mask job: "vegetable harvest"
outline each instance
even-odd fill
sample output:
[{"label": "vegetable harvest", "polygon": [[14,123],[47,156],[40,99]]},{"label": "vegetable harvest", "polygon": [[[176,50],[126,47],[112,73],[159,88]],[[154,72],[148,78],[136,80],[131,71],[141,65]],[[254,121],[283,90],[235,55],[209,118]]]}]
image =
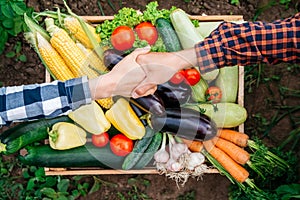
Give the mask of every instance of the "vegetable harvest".
[{"label": "vegetable harvest", "polygon": [[[292,169],[287,162],[267,149],[263,144],[243,133],[234,130],[247,120],[247,110],[237,103],[239,66],[218,69],[206,74],[200,74],[196,65],[189,68],[179,71],[166,83],[158,85],[154,94],[136,99],[126,99],[122,97],[100,99],[71,112],[66,117],[28,123],[16,129],[12,129],[0,135],[0,147],[4,154],[14,153],[25,147],[26,155],[19,155],[20,161],[25,164],[46,167],[95,167],[127,170],[151,167],[184,186],[190,176],[198,178],[216,168],[223,175],[245,192],[248,188],[263,195],[263,191],[256,186],[256,178],[265,179],[267,174],[276,169],[281,173]],[[119,10],[112,20],[106,20],[95,28],[68,10],[68,14],[48,11],[33,14],[33,18],[25,16],[29,31],[26,36],[54,79],[63,80],[85,75],[91,78],[110,71],[115,65],[136,48],[151,45],[151,52],[173,52],[192,47],[198,42],[204,39],[202,32],[197,30],[198,21],[190,20],[189,15],[182,10],[174,7],[168,10],[159,10],[157,2],[149,2],[144,12],[125,7]],[[37,23],[40,16],[45,17],[45,28],[41,27],[44,23]],[[49,144],[35,144],[35,142],[42,141],[48,138]],[[100,53],[95,51],[95,47],[100,49]]]}]

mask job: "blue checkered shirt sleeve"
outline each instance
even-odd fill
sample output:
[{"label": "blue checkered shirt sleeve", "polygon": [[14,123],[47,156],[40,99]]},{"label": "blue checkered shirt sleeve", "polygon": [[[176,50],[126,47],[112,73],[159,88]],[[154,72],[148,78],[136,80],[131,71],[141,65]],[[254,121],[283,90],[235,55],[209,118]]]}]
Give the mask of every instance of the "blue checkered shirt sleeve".
[{"label": "blue checkered shirt sleeve", "polygon": [[91,102],[91,96],[88,84],[88,80],[86,76],[84,77],[68,80],[64,82],[60,81],[54,81],[50,83],[35,84],[7,87],[0,88],[0,125],[7,125],[12,122],[17,121],[23,121],[44,118],[50,118],[66,114],[82,105],[87,104]]}]

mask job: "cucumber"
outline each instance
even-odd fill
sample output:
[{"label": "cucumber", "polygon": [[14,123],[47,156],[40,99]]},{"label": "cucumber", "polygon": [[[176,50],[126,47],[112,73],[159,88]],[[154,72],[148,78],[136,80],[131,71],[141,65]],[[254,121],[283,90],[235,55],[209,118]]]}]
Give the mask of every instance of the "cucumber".
[{"label": "cucumber", "polygon": [[181,50],[182,50],[181,44],[177,35],[171,23],[167,20],[163,18],[158,18],[156,21],[156,27],[160,36],[162,39],[165,45],[168,52],[175,52]]},{"label": "cucumber", "polygon": [[236,102],[237,98],[238,88],[238,79],[239,75],[238,66],[233,66],[231,67],[224,67],[220,69],[219,74],[215,82],[216,86],[217,86],[221,89],[222,93],[221,103],[222,102],[232,102],[232,103]]},{"label": "cucumber", "polygon": [[130,169],[136,164],[143,154],[144,152],[150,144],[152,140],[154,133],[153,129],[149,128],[151,127],[146,127],[146,135],[141,139],[136,141],[135,144],[135,145],[131,153],[127,155],[123,163],[122,168],[122,169],[126,170]]},{"label": "cucumber", "polygon": [[204,114],[210,117],[216,124],[218,128],[231,128],[236,127],[240,125],[246,121],[247,117],[247,113],[246,109],[238,104],[234,103],[223,103],[211,104],[207,104],[203,103],[205,104],[196,104],[185,106],[199,111],[199,108],[204,109],[206,109],[205,110]]},{"label": "cucumber", "polygon": [[186,12],[179,8],[171,12],[170,16],[171,22],[176,32],[182,46],[184,50],[185,49],[193,48],[195,44],[199,42],[204,40],[204,38],[199,34]]},{"label": "cucumber", "polygon": [[110,149],[109,144],[105,147],[101,148],[95,146],[89,143],[84,146],[78,147],[72,149],[64,150],[54,150],[48,145],[32,146],[27,148],[27,153],[25,156],[19,155],[18,158],[23,164],[32,166],[45,167],[56,167],[60,168],[81,167],[99,167],[107,169],[121,169],[124,157],[116,156]]},{"label": "cucumber", "polygon": [[58,117],[50,119],[42,119],[30,122],[25,122],[17,125],[3,132],[0,136],[0,152],[7,155],[12,154],[18,151],[22,148],[28,145],[48,138],[48,128],[49,128],[54,124],[58,122],[72,122],[72,121],[69,117],[65,116],[60,116],[62,117]]},{"label": "cucumber", "polygon": [[138,161],[134,167],[134,169],[141,169],[148,165],[151,160],[152,160],[154,155],[158,150],[162,142],[162,133],[158,132],[159,133],[156,133],[151,142],[151,143],[143,154],[141,158]]}]

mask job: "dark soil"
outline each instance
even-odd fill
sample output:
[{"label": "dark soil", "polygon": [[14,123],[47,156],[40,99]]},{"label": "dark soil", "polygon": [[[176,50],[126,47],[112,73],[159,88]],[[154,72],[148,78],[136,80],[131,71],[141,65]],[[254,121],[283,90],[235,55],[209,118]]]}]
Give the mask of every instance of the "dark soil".
[{"label": "dark soil", "polygon": [[[137,185],[140,194],[143,193],[154,199],[175,199],[179,196],[194,191],[196,199],[208,199],[221,200],[228,199],[228,187],[230,183],[225,177],[218,174],[205,174],[201,180],[190,179],[183,188],[177,188],[175,182],[160,175],[106,175],[97,177],[105,181],[115,183],[118,187],[113,187],[104,183],[99,191],[88,195],[79,199],[119,199],[117,193],[120,192],[125,194],[133,190],[134,185],[127,183],[130,178],[138,179]],[[169,8],[173,6],[181,8],[190,14],[195,15],[207,14],[208,15],[243,15],[245,20],[253,20],[258,9],[264,10],[256,19],[268,22],[278,19],[290,16],[295,13],[298,5],[296,0],[292,1],[288,9],[282,5],[275,5],[270,8],[266,6],[268,1],[249,0],[241,1],[240,5],[236,6],[232,5],[227,1],[218,0],[202,1],[193,0],[186,2],[183,0],[159,0],[160,8]],[[278,65],[276,66],[266,66],[265,75],[269,77],[280,75],[281,79],[276,82],[270,82],[270,84],[260,84],[259,87],[252,85],[253,92],[249,93],[245,90],[245,106],[248,111],[249,117],[245,125],[246,130],[253,130],[257,125],[257,119],[256,114],[260,112],[262,116],[269,120],[276,114],[276,110],[269,107],[271,101],[273,105],[299,105],[299,98],[290,98],[281,103],[278,88],[279,84],[287,87],[300,90],[299,77],[295,74],[288,72],[285,65]],[[44,83],[45,69],[37,55],[24,40],[22,35],[15,38],[11,38],[7,44],[6,48],[6,52],[11,51],[17,41],[21,41],[22,45],[22,53],[26,55],[27,59],[25,63],[11,59],[5,57],[5,52],[0,57],[0,81],[6,86],[36,83]],[[72,10],[79,15],[102,15],[97,4],[97,0],[84,0],[78,1],[70,0],[68,3]],[[287,116],[275,127],[271,130],[266,142],[271,145],[277,145],[294,127]],[[61,0],[27,0],[27,5],[33,7],[35,11],[42,11],[46,9],[52,10],[57,7],[64,8],[63,4]],[[122,6],[130,7],[143,10],[150,1],[132,0],[131,1],[121,0]],[[103,8],[105,15],[113,15],[115,12],[108,4],[105,0],[100,0],[101,4]],[[91,185],[93,180],[91,176],[87,176],[87,180]],[[142,183],[146,180],[150,180],[150,185],[146,186]],[[116,9],[120,8],[117,2],[120,2],[115,0]],[[245,87],[249,89],[249,85]]]}]

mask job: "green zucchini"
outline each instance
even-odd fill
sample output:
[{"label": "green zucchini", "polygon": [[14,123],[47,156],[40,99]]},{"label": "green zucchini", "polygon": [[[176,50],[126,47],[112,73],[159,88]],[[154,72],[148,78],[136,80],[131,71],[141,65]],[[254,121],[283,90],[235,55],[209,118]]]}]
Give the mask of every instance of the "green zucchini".
[{"label": "green zucchini", "polygon": [[159,132],[155,134],[151,142],[151,143],[143,154],[134,167],[134,169],[141,169],[148,165],[151,160],[152,160],[154,155],[158,150],[162,142],[162,133],[159,133]]},{"label": "green zucchini", "polygon": [[126,170],[130,169],[136,164],[143,154],[144,152],[150,144],[152,140],[154,133],[153,129],[149,128],[151,127],[146,127],[146,132],[145,136],[141,139],[136,141],[135,144],[135,145],[131,153],[127,155],[123,163],[122,168],[122,169]]},{"label": "green zucchini", "polygon": [[191,85],[192,91],[192,99],[196,102],[206,102],[206,98],[205,93],[208,88],[208,84],[206,80],[202,78],[201,78],[199,82],[196,85],[192,86]]},{"label": "green zucchini", "polygon": [[16,152],[22,148],[28,145],[48,138],[48,128],[50,128],[55,123],[64,121],[65,122],[70,122],[72,121],[69,117],[65,116],[60,116],[62,117],[58,117],[50,119],[42,119],[34,121],[28,122],[24,122],[13,127],[3,132],[0,136],[0,153],[6,154],[6,155],[15,153]]},{"label": "green zucchini", "polygon": [[218,128],[231,128],[236,127],[240,125],[246,121],[247,117],[247,113],[246,109],[238,104],[234,103],[223,103],[211,104],[206,103],[202,104],[192,104],[185,106],[199,111],[199,108],[204,109],[206,109],[205,110],[204,114],[210,117],[216,124]]},{"label": "green zucchini", "polygon": [[177,35],[171,23],[167,20],[163,18],[158,18],[156,21],[156,27],[160,36],[161,37],[168,52],[175,52],[181,50],[182,50],[181,44]]},{"label": "green zucchini", "polygon": [[108,145],[102,148],[96,147],[89,143],[84,146],[78,147],[72,149],[64,150],[56,150],[52,149],[49,145],[31,146],[27,148],[27,154],[23,156],[19,154],[18,158],[23,164],[32,166],[47,167],[61,167],[65,168],[76,167],[99,167],[107,169],[121,169],[124,157],[117,156],[110,150],[110,146]]},{"label": "green zucchini", "polygon": [[186,49],[193,48],[195,44],[199,42],[204,40],[204,39],[198,32],[186,12],[179,8],[171,12],[170,16],[171,22],[175,30],[183,48],[184,49]]},{"label": "green zucchini", "polygon": [[221,103],[222,102],[229,102],[233,103],[236,102],[237,98],[238,88],[238,83],[239,71],[238,66],[233,66],[231,67],[224,67],[220,69],[219,74],[215,82],[215,85],[219,87],[221,89],[222,93]]}]

